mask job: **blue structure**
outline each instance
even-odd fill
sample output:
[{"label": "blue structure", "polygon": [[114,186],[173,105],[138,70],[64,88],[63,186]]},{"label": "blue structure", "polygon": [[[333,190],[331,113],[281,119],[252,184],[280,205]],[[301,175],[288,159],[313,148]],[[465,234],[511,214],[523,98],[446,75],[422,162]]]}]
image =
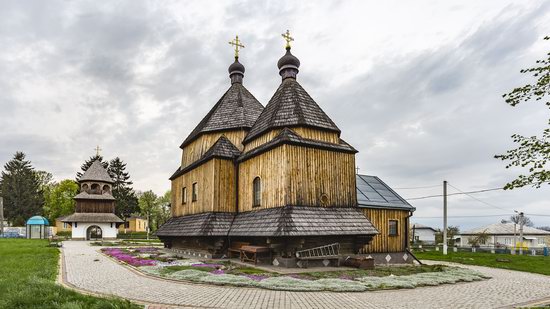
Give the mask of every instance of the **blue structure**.
[{"label": "blue structure", "polygon": [[41,216],[34,216],[27,220],[26,225],[26,238],[31,239],[46,239],[49,235],[47,227],[50,225],[47,219]]}]

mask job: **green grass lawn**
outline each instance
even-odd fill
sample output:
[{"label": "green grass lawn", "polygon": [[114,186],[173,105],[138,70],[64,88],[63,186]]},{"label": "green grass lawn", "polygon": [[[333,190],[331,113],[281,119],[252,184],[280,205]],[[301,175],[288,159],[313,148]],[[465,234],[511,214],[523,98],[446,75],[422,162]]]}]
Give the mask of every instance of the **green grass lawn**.
[{"label": "green grass lawn", "polygon": [[541,274],[550,275],[550,257],[538,256],[532,256],[522,255],[524,256],[505,254],[500,254],[464,252],[448,252],[448,255],[443,255],[441,251],[431,251],[421,252],[415,251],[414,254],[418,259],[445,261],[459,263],[463,264],[484,266],[507,269]]},{"label": "green grass lawn", "polygon": [[0,239],[0,308],[21,309],[37,308],[74,309],[95,308],[99,309],[108,308],[143,308],[126,300],[109,298],[100,298],[81,294],[63,287],[55,283],[60,252],[57,248],[49,247],[47,240]]}]

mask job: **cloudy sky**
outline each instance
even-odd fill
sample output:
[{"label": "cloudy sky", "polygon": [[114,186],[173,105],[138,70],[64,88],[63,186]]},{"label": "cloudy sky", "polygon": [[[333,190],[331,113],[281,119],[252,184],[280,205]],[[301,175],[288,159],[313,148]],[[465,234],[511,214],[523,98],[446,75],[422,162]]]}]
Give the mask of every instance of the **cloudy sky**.
[{"label": "cloudy sky", "polygon": [[[245,86],[265,105],[281,81],[275,63],[284,52],[281,33],[290,28],[295,38],[292,51],[302,62],[298,80],[341,129],[343,138],[358,149],[357,162],[361,173],[377,175],[408,199],[440,193],[443,179],[462,191],[500,187],[515,177],[519,170],[505,170],[504,163],[492,158],[513,146],[509,137],[514,133],[533,135],[541,132],[549,115],[543,104],[524,104],[514,108],[503,103],[502,94],[530,80],[518,70],[528,67],[550,50],[550,42],[542,40],[550,26],[550,3],[535,1],[345,1],[223,1],[38,1],[1,1],[0,10],[0,159],[2,166],[18,150],[25,152],[36,168],[52,172],[57,180],[73,177],[84,160],[94,154],[95,145],[100,145],[106,158],[120,157],[126,161],[137,190],[151,189],[160,194],[170,188],[168,178],[178,165],[181,154],[178,146],[230,85],[226,70],[233,57],[228,41],[238,34],[246,46],[240,60],[246,67]],[[463,195],[449,197],[449,223],[464,229],[500,221],[515,209],[534,214],[550,214],[550,187],[538,189],[527,188],[510,191],[497,191],[474,195],[492,207]],[[410,200],[417,209],[414,221],[435,226],[441,226],[441,198]],[[530,216],[537,225],[550,225],[550,216]]]}]

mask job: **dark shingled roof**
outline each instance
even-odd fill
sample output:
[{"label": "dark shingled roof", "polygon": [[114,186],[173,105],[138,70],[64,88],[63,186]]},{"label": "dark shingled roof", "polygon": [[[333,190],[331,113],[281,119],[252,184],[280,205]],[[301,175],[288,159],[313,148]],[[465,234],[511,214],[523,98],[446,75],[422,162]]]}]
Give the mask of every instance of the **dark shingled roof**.
[{"label": "dark shingled roof", "polygon": [[241,152],[229,139],[222,135],[203,155],[200,159],[187,166],[183,168],[179,167],[173,175],[168,179],[172,180],[186,172],[191,170],[213,158],[229,159],[233,159],[239,156]]},{"label": "dark shingled roof", "polygon": [[246,160],[283,144],[297,145],[314,148],[317,148],[335,151],[352,153],[356,153],[358,151],[344,141],[340,139],[340,144],[335,144],[301,137],[292,130],[288,128],[284,128],[277,136],[270,141],[251,150],[241,155],[238,159],[238,161]]},{"label": "dark shingled roof", "polygon": [[317,236],[340,235],[374,235],[379,233],[359,208],[326,207],[290,206],[284,207],[272,208],[240,213],[236,216],[229,233],[229,236],[268,236],[272,237],[281,236]]},{"label": "dark shingled roof", "polygon": [[363,175],[356,175],[356,179],[357,199],[359,207],[374,208],[381,208],[400,209],[413,211],[416,209],[379,178],[375,176]]},{"label": "dark shingled roof", "polygon": [[106,169],[104,168],[99,160],[95,160],[91,165],[84,173],[81,177],[80,176],[79,182],[90,181],[98,181],[102,182],[113,183],[112,179],[109,175]]},{"label": "dark shingled roof", "polygon": [[84,191],[83,191],[74,197],[75,200],[80,199],[84,199],[103,200],[115,200],[115,199],[112,195],[108,193],[100,194],[90,194]]},{"label": "dark shingled roof", "polygon": [[295,79],[291,78],[286,78],[281,84],[245,138],[243,142],[248,142],[265,132],[271,129],[276,128],[298,126],[303,126],[314,127],[319,129],[332,131],[340,133],[339,129]]},{"label": "dark shingled roof", "polygon": [[155,234],[160,237],[167,236],[227,236],[234,216],[232,213],[214,213],[206,213],[175,217],[170,219],[157,230]]},{"label": "dark shingled roof", "polygon": [[66,217],[61,220],[63,222],[88,222],[109,223],[120,223],[125,222],[113,213],[75,213]]},{"label": "dark shingled roof", "polygon": [[262,104],[240,83],[234,83],[220,99],[216,104],[189,135],[185,140],[180,147],[181,148],[193,141],[202,133],[218,131],[230,129],[247,128],[251,128],[261,113],[264,108]]}]

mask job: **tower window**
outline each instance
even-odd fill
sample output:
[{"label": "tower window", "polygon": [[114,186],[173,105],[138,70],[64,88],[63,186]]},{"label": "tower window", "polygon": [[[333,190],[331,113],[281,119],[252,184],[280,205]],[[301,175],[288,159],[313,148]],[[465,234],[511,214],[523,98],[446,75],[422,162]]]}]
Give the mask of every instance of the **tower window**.
[{"label": "tower window", "polygon": [[187,202],[187,189],[188,188],[184,187],[182,189],[181,195],[182,194],[181,198],[181,202],[182,204],[186,204]]},{"label": "tower window", "polygon": [[396,220],[389,220],[389,236],[397,236],[398,234],[398,221]]},{"label": "tower window", "polygon": [[253,181],[253,207],[259,207],[261,204],[261,179],[258,177],[256,177]]},{"label": "tower window", "polygon": [[196,182],[192,184],[192,200],[193,202],[197,201],[198,195],[198,182],[197,184]]}]

